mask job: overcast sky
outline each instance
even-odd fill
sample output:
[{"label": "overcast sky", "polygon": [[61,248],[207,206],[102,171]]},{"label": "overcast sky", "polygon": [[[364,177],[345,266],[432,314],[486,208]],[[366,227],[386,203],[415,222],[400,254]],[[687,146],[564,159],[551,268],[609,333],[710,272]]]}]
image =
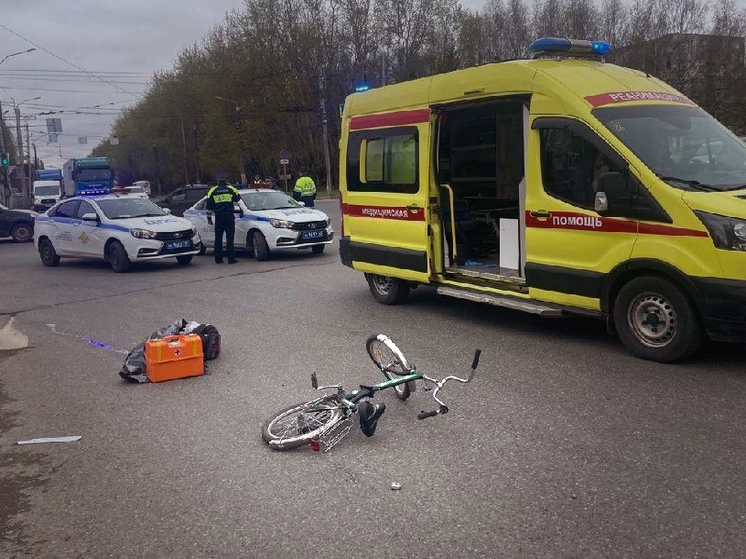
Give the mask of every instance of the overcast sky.
[{"label": "overcast sky", "polygon": [[[33,47],[36,51],[8,58],[0,64],[0,97],[4,117],[15,126],[12,101],[20,104],[22,116],[28,118],[31,141],[36,145],[38,154],[49,166],[59,166],[67,158],[85,156],[103,137],[108,137],[118,110],[132,104],[145,90],[154,71],[170,68],[180,50],[197,42],[222,20],[226,12],[243,5],[240,0],[0,0],[0,60],[7,55]],[[61,117],[63,130],[59,144],[47,145],[45,118]],[[461,0],[461,4],[470,8],[481,8],[486,0]],[[79,137],[87,138],[88,145],[79,144]],[[65,111],[54,115],[39,114],[51,111]],[[76,114],[72,111],[92,113],[106,114]]]},{"label": "overcast sky", "polygon": [[[132,104],[145,90],[154,71],[169,68],[181,49],[198,41],[223,19],[227,11],[242,6],[242,0],[0,0],[0,59],[15,52],[36,48],[33,52],[11,57],[0,64],[0,100],[6,121],[15,128],[13,101],[20,104],[25,139],[25,122],[29,123],[32,143],[36,145],[38,155],[49,166],[59,166],[67,158],[85,156],[103,137],[108,137],[118,110]],[[63,131],[58,144],[47,144],[46,118],[61,117]],[[482,6],[485,0],[462,0],[463,5],[476,8]],[[79,143],[81,136],[87,138],[87,146]],[[52,115],[39,114],[51,111],[65,111]],[[77,114],[72,111],[92,113],[106,114]]]}]

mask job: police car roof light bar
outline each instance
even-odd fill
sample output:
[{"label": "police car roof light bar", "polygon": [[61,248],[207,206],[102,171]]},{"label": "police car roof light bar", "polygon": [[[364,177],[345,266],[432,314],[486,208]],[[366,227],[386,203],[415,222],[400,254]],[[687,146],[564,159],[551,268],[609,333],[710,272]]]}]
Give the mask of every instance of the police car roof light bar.
[{"label": "police car roof light bar", "polygon": [[600,57],[611,52],[611,45],[607,42],[548,37],[544,37],[536,40],[531,43],[528,48],[529,53],[534,57],[541,55],[554,55],[587,56]]}]

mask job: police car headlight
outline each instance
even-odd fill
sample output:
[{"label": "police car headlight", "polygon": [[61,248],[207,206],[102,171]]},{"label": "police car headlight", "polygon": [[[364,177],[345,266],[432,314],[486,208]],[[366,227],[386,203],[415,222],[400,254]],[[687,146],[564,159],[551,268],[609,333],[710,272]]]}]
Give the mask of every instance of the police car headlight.
[{"label": "police car headlight", "polygon": [[326,223],[326,227],[329,227],[331,224],[331,219],[329,218],[327,218]]},{"label": "police car headlight", "polygon": [[694,212],[707,229],[711,237],[716,248],[729,250],[746,251],[746,220],[737,219],[699,211]]},{"label": "police car headlight", "polygon": [[284,220],[274,219],[270,219],[270,223],[273,227],[280,228],[291,229],[293,225],[293,222]]},{"label": "police car headlight", "polygon": [[192,236],[198,235],[197,234],[197,228],[193,223],[191,226]]},{"label": "police car headlight", "polygon": [[156,238],[156,233],[152,231],[143,229],[131,229],[130,232],[133,237],[143,239],[152,239]]}]

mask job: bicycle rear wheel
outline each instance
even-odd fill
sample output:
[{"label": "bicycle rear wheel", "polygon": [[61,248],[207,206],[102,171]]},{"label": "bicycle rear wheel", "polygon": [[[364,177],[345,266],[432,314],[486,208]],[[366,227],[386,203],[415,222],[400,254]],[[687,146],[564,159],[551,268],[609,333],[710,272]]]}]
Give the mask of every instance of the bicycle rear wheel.
[{"label": "bicycle rear wheel", "polygon": [[[371,336],[366,343],[366,349],[371,359],[383,373],[387,379],[394,380],[409,373],[414,368],[410,366],[403,354],[390,338],[384,335],[380,334],[375,336]],[[397,398],[401,400],[406,400],[410,395],[414,387],[414,382],[397,385],[394,388]]]},{"label": "bicycle rear wheel", "polygon": [[287,450],[308,444],[313,439],[317,438],[341,420],[342,412],[334,402],[321,402],[315,401],[294,405],[279,412],[265,424],[262,430],[262,438],[270,447],[276,450]]}]

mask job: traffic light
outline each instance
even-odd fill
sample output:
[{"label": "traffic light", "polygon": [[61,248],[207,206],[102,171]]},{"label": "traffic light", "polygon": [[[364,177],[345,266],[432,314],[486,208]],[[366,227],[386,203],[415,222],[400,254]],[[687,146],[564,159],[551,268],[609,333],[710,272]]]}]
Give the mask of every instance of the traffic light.
[{"label": "traffic light", "polygon": [[8,166],[9,164],[9,154],[7,153],[2,153],[0,160],[0,164],[4,167]]}]

